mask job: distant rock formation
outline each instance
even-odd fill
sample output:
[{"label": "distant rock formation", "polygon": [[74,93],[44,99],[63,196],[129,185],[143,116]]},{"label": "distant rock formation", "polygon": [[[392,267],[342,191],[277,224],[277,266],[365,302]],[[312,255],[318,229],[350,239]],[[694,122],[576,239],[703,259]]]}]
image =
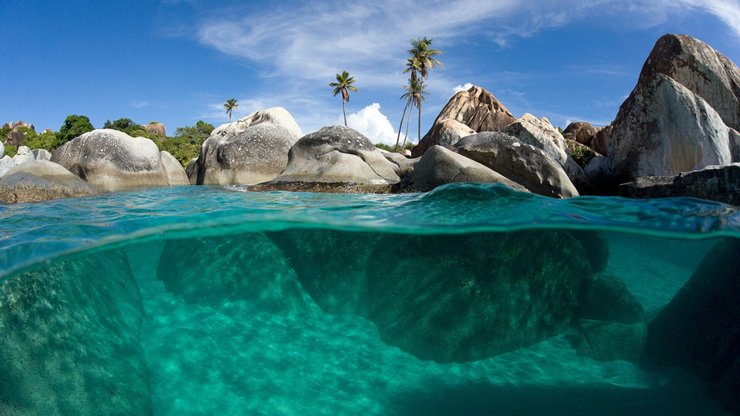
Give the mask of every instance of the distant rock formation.
[{"label": "distant rock formation", "polygon": [[455,120],[475,132],[491,131],[498,132],[516,120],[512,113],[490,92],[478,86],[473,86],[469,90],[456,93],[449,101],[435,120],[431,129],[412,150],[412,157],[420,156],[433,145],[451,146],[463,136],[451,139],[451,132],[455,132],[459,136],[461,131],[466,130],[459,126],[444,125],[447,120]]},{"label": "distant rock formation", "polygon": [[288,152],[292,145],[302,136],[302,132],[288,111],[280,107],[276,107],[255,112],[234,122],[222,125],[215,129],[203,144],[198,159],[190,170],[192,182],[199,185],[224,185],[239,184],[250,185],[272,180],[281,173],[288,163]]},{"label": "distant rock formation", "polygon": [[148,132],[156,135],[160,137],[166,137],[166,128],[164,124],[160,123],[156,122],[158,123],[151,123],[144,125],[143,124],[144,129]]},{"label": "distant rock formation", "polygon": [[154,142],[148,139],[139,137],[133,138],[122,132],[110,129],[99,129],[84,134],[55,149],[52,155],[52,161],[58,163],[87,182],[98,190],[105,191],[114,191],[159,186],[182,185],[189,184],[183,168],[172,163],[173,156],[162,155]]},{"label": "distant rock formation", "polygon": [[565,129],[562,134],[566,140],[573,140],[577,142],[588,146],[596,135],[602,128],[598,128],[587,122],[572,122]]},{"label": "distant rock formation", "polygon": [[682,172],[701,169],[711,165],[723,165],[740,161],[737,129],[740,124],[740,72],[735,64],[706,44],[689,36],[668,34],[660,38],[644,65],[637,85],[620,109],[616,118],[608,128],[598,133],[593,144],[596,151],[605,155],[609,159],[614,185],[627,182],[641,176],[674,176]]}]

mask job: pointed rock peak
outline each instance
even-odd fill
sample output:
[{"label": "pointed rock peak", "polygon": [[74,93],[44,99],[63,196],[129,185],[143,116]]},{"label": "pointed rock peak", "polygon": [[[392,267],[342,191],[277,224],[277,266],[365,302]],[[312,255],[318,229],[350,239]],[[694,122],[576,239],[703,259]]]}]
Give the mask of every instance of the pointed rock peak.
[{"label": "pointed rock peak", "polygon": [[489,91],[479,86],[472,86],[470,89],[456,93],[449,101],[435,121],[435,124],[445,119],[453,119],[468,126],[477,132],[486,131],[499,131],[515,119],[512,113]]}]

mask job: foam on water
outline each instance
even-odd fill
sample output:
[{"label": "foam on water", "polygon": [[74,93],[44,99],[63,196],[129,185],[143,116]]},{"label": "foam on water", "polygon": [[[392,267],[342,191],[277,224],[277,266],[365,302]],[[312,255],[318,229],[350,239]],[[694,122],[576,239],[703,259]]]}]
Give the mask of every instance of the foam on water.
[{"label": "foam on water", "polygon": [[[487,234],[495,238],[519,232],[523,236],[570,230],[599,231],[607,241],[609,256],[606,272],[623,280],[651,315],[665,305],[690,276],[703,257],[720,238],[740,238],[740,214],[735,207],[687,198],[645,201],[594,197],[558,200],[513,192],[499,186],[462,184],[444,187],[427,194],[397,195],[356,195],[244,192],[244,188],[194,187],[169,188],[0,208],[0,280],[25,278],[62,262],[85,258],[105,260],[110,253],[128,258],[130,269],[121,270],[121,282],[129,274],[139,289],[144,313],[140,335],[141,350],[148,369],[152,411],[154,415],[249,414],[272,415],[544,415],[600,414],[605,415],[722,415],[721,407],[707,394],[706,384],[676,368],[648,372],[627,361],[600,362],[577,354],[575,330],[490,358],[460,362],[438,362],[420,358],[386,341],[373,321],[361,313],[329,313],[315,302],[309,289],[291,284],[298,255],[292,252],[293,264],[272,248],[257,243],[266,236],[277,242],[303,228],[319,242],[347,234],[341,255],[327,260],[326,266],[339,270],[344,263],[348,276],[371,241],[394,241],[376,237],[393,234],[398,244],[420,236],[422,243],[453,235],[452,242]],[[246,264],[259,265],[273,258],[275,265],[253,272],[271,275],[269,280],[241,283],[231,280]],[[105,366],[95,362],[77,364],[81,374],[99,374]],[[185,280],[173,282],[166,272],[180,264],[198,272],[178,271]],[[86,284],[90,271],[79,272],[77,286]],[[430,264],[419,264],[409,272],[423,274]],[[63,314],[67,300],[49,308]],[[34,414],[15,402],[17,414]],[[541,253],[524,251],[524,261]],[[0,369],[5,368],[7,356],[0,353]],[[389,252],[399,249],[394,243],[385,243]],[[413,253],[399,253],[399,258],[414,258]],[[0,405],[6,400],[0,385]],[[112,354],[110,360],[125,359]]]}]

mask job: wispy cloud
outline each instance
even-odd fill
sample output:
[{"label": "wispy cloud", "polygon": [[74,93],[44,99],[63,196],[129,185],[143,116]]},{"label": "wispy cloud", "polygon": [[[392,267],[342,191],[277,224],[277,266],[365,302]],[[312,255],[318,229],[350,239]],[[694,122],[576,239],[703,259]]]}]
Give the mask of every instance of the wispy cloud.
[{"label": "wispy cloud", "polygon": [[147,100],[137,100],[129,102],[129,106],[134,108],[141,109],[146,108],[150,106],[150,102]]}]

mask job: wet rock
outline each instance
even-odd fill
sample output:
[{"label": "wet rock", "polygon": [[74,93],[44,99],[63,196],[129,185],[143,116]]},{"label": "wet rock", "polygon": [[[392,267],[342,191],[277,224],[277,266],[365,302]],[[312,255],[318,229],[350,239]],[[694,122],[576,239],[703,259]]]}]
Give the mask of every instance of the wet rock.
[{"label": "wet rock", "polygon": [[645,322],[630,323],[632,324],[618,322],[581,319],[578,324],[580,333],[577,351],[579,355],[588,356],[599,361],[609,361],[620,360],[636,362],[640,360],[644,351],[647,332]]},{"label": "wet rock", "polygon": [[643,307],[637,299],[629,290],[624,282],[608,275],[598,274],[589,284],[580,303],[578,315],[582,319],[616,322],[620,323],[629,324],[640,322],[643,318]]},{"label": "wet rock", "polygon": [[658,176],[648,177],[638,177],[635,181],[620,185],[619,190],[620,195],[635,198],[646,198],[677,197],[682,196],[699,198],[721,202],[734,205],[740,205],[740,162],[724,166],[710,166],[701,170],[682,173],[674,177],[670,176],[662,177]]},{"label": "wet rock", "polygon": [[52,161],[58,163],[87,182],[99,191],[115,191],[169,185],[169,179],[173,174],[165,169],[159,149],[151,140],[139,137],[133,138],[122,132],[110,129],[99,129],[84,134],[55,149],[52,155]]},{"label": "wet rock", "polygon": [[249,185],[272,180],[284,170],[288,162],[288,151],[302,134],[291,115],[284,108],[277,107],[255,112],[243,118],[216,128],[202,145],[201,152],[190,177],[191,182],[195,174],[195,183],[201,185],[223,185],[240,184]]},{"label": "wet rock", "polygon": [[18,165],[9,170],[5,175],[0,178],[0,202],[11,203],[39,202],[54,199],[76,197],[90,195],[94,193],[90,185],[56,163],[43,160],[35,160]]},{"label": "wet rock", "polygon": [[139,337],[144,312],[140,295],[125,254],[117,251],[107,251],[53,263],[0,281],[0,399],[0,415],[143,415],[152,414],[151,396],[148,372]]},{"label": "wet rock", "polygon": [[736,411],[740,408],[740,392],[737,388],[738,360],[740,356],[740,301],[740,261],[740,238],[729,238],[720,241],[705,257],[688,281],[669,303],[648,325],[648,335],[645,357],[647,363],[665,366],[679,366],[710,382],[711,389],[726,408]]},{"label": "wet rock", "polygon": [[454,147],[457,153],[476,161],[518,183],[534,193],[558,198],[578,196],[578,192],[561,166],[540,149],[522,142],[508,135],[501,133],[484,132],[461,139]]},{"label": "wet rock", "polygon": [[462,124],[475,132],[492,131],[500,131],[505,127],[515,121],[515,117],[511,113],[492,93],[478,86],[473,86],[469,90],[456,93],[450,100],[436,118],[432,128],[420,141],[418,145],[412,149],[412,157],[420,156],[433,145],[442,145],[449,138],[455,140],[451,132],[462,135],[465,130],[462,126],[453,123],[445,125],[445,120],[453,120]]},{"label": "wet rock", "polygon": [[460,182],[501,183],[519,191],[529,192],[526,188],[481,164],[440,146],[432,146],[423,156],[410,177],[401,186],[417,192],[423,192],[431,190],[438,186],[449,183]]}]

